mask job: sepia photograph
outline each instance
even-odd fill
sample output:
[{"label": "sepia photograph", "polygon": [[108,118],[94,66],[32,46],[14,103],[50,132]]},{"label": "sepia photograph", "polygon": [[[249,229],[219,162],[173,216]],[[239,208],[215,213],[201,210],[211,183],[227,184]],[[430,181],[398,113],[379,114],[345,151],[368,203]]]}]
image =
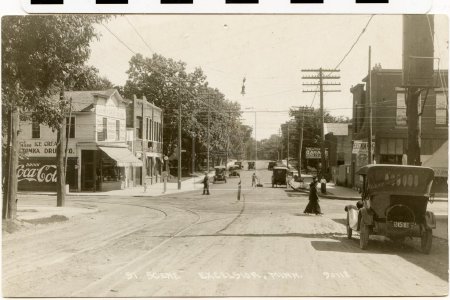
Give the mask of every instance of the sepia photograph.
[{"label": "sepia photograph", "polygon": [[157,297],[239,297],[448,296],[449,265],[448,232],[448,102],[449,26],[446,14],[135,14],[37,14],[2,16],[1,23],[2,183],[2,297],[101,297],[110,298]]}]

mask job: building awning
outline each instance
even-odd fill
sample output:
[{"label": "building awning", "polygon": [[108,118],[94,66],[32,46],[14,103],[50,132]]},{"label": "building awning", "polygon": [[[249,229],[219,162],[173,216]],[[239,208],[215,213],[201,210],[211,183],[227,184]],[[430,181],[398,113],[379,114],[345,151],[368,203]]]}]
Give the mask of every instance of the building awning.
[{"label": "building awning", "polygon": [[107,147],[99,147],[100,149],[112,159],[116,161],[118,167],[127,167],[131,166],[136,167],[142,167],[143,165],[142,161],[141,161],[133,155],[131,151],[130,152],[127,148]]},{"label": "building awning", "polygon": [[422,165],[433,169],[435,173],[435,177],[448,177],[448,141],[446,141],[428,160],[424,161]]}]

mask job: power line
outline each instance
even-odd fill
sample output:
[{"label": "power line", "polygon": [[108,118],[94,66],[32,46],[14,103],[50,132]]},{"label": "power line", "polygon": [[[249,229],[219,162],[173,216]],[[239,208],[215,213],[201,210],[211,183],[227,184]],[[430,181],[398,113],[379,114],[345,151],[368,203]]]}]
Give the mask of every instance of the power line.
[{"label": "power line", "polygon": [[133,50],[124,42],[115,34],[104,24],[102,22],[102,26],[111,34],[125,47],[132,53],[135,55],[138,54]]},{"label": "power line", "polygon": [[362,36],[365,32],[368,26],[375,15],[371,15],[371,16],[365,26],[362,30],[360,34],[359,34],[357,38],[348,51],[337,65],[335,68],[336,69],[340,66],[350,53],[356,45]]},{"label": "power line", "polygon": [[151,53],[153,53],[154,52],[142,36],[131,22],[127,17],[126,15],[125,18],[130,26],[132,27],[134,31],[139,37],[143,43],[144,43]]},{"label": "power line", "polygon": [[[348,56],[356,45],[362,36],[365,32],[368,26],[375,15],[371,15],[371,16],[365,26],[360,33],[355,41],[347,52],[340,61],[335,68],[336,69],[338,69],[340,66]],[[316,92],[311,103],[310,107],[312,107],[315,101],[317,92]]]}]

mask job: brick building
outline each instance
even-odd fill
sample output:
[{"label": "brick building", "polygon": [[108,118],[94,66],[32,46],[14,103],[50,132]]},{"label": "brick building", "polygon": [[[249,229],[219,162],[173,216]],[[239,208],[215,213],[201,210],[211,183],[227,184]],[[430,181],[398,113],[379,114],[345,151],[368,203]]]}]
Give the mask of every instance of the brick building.
[{"label": "brick building", "polygon": [[[372,98],[372,137],[375,144],[373,152],[373,158],[376,163],[393,164],[405,164],[407,151],[407,132],[405,94],[405,90],[402,86],[402,70],[382,69],[378,67],[371,70],[372,84],[371,92]],[[425,91],[421,95],[421,104],[419,111],[423,109],[423,113],[421,117],[421,161],[424,162],[448,140],[448,105],[447,94],[448,71],[435,72],[434,87],[430,88],[425,102]],[[366,84],[358,84],[351,88],[353,96],[353,142],[368,142],[369,124],[369,117],[368,94],[369,86],[368,76],[362,80]],[[367,151],[359,153],[355,153],[352,160],[352,172],[368,162]],[[360,181],[355,175],[355,185]]]},{"label": "brick building", "polygon": [[127,133],[128,131],[127,141],[130,151],[143,162],[143,167],[135,169],[133,176],[133,185],[149,185],[161,181],[161,175],[163,167],[163,113],[162,109],[147,101],[147,98],[138,99],[135,95],[127,107]]}]

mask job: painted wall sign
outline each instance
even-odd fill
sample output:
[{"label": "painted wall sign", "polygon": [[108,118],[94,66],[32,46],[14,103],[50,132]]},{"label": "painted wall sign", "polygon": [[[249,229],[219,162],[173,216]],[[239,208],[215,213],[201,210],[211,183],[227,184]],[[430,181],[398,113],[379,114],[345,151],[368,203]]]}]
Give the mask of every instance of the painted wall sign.
[{"label": "painted wall sign", "polygon": [[[23,140],[19,142],[20,146],[20,153],[25,156],[30,157],[56,157],[56,141],[52,140]],[[74,145],[69,142],[68,152],[68,156],[76,156],[76,150]]]},{"label": "painted wall sign", "polygon": [[56,160],[55,158],[33,158],[29,159],[20,161],[17,171],[18,181],[18,190],[42,191],[55,190],[56,186],[57,177]]}]

